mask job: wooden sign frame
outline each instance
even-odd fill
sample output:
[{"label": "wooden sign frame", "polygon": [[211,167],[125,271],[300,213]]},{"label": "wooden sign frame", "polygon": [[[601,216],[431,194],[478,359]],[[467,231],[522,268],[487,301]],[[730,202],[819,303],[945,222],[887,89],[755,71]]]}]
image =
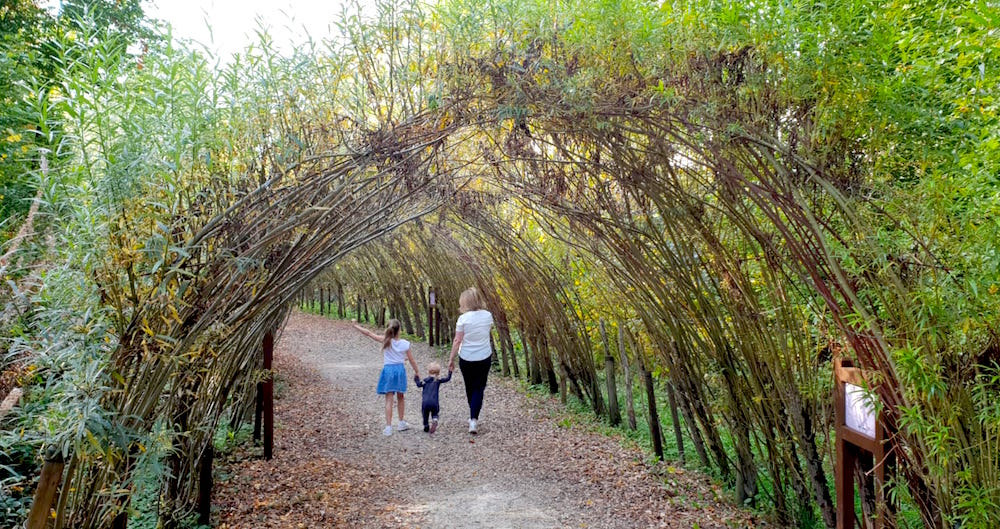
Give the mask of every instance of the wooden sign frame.
[{"label": "wooden sign frame", "polygon": [[[870,486],[874,489],[875,511],[874,520],[865,520],[861,527],[880,529],[896,527],[885,495],[885,480],[886,468],[893,465],[892,450],[887,448],[889,443],[881,416],[875,416],[870,428],[866,425],[859,427],[848,409],[848,403],[859,404],[857,399],[862,388],[869,386],[870,379],[864,371],[854,366],[852,361],[837,357],[834,361],[836,426],[836,446],[835,483],[837,499],[837,529],[854,529],[857,522],[855,510],[855,469],[861,464],[864,473],[874,478]],[[866,479],[857,484],[864,490],[868,485]],[[875,413],[868,409],[859,413]],[[868,408],[862,402],[862,408]]]}]

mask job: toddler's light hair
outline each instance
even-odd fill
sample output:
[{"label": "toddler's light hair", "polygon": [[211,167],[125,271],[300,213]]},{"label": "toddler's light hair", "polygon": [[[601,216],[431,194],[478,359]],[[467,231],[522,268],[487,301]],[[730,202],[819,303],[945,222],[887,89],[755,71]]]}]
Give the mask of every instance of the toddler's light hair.
[{"label": "toddler's light hair", "polygon": [[432,375],[439,375],[441,371],[441,367],[439,363],[435,362],[431,362],[428,366],[428,373]]}]

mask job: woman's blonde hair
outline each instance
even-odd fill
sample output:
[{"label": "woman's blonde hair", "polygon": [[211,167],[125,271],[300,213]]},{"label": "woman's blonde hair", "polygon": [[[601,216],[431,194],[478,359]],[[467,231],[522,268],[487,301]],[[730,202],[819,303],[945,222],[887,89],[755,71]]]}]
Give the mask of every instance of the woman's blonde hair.
[{"label": "woman's blonde hair", "polygon": [[461,293],[459,301],[460,308],[460,312],[463,313],[476,310],[486,310],[486,305],[485,300],[477,288],[471,287]]}]

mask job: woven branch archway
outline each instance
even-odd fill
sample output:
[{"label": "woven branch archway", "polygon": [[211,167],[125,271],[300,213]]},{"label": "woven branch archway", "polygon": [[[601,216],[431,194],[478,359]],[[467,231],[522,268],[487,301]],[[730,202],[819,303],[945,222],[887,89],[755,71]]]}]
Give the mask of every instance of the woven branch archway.
[{"label": "woven branch archway", "polygon": [[[860,226],[857,172],[835,161],[858,155],[848,141],[813,146],[808,104],[786,99],[765,54],[751,47],[718,52],[683,50],[643,65],[621,47],[587,55],[566,46],[558,22],[524,40],[493,27],[474,37],[434,34],[416,19],[355,29],[348,52],[361,58],[341,64],[364,97],[333,93],[345,99],[343,113],[309,113],[292,94],[262,105],[260,133],[241,147],[250,162],[236,167],[237,179],[209,177],[178,193],[181,206],[158,224],[123,207],[121,223],[143,226],[157,242],[152,251],[95,271],[103,302],[114,309],[119,341],[112,355],[112,382],[103,401],[112,423],[101,453],[73,453],[56,524],[61,527],[105,527],[126,508],[140,437],[164,429],[173,437],[164,514],[172,522],[191,509],[196,460],[227,413],[244,408],[260,375],[255,344],[281,324],[297,292],[343,257],[436,210],[470,239],[449,239],[468,260],[468,275],[483,286],[505,281],[516,295],[488,292],[494,303],[506,307],[542,363],[534,373],[569,373],[577,393],[598,411],[604,406],[585,320],[563,309],[575,300],[552,276],[559,273],[510,229],[511,211],[528,212],[554,235],[604,261],[614,286],[636,298],[625,303],[636,322],[621,339],[666,369],[703,460],[716,466],[750,502],[760,495],[761,472],[770,477],[772,502],[785,516],[816,506],[829,527],[835,524],[820,441],[825,415],[812,359],[816,336],[801,328],[809,310],[822,315],[863,366],[883,374],[878,393],[891,427],[899,424],[902,409],[913,409],[892,359],[894,328],[906,318],[906,286],[892,267],[859,273],[846,270],[846,262],[876,262],[880,249],[841,237]],[[929,453],[920,438],[900,429],[902,468],[926,524],[939,526],[948,488],[921,463]],[[406,57],[376,49],[378,38],[407,33]],[[974,430],[957,452],[969,458],[987,430]],[[433,36],[444,41],[433,60],[414,50]],[[881,299],[872,301],[860,292],[884,280]],[[709,396],[703,380],[714,375],[719,395]],[[430,243],[408,255],[428,257],[439,240]],[[733,451],[724,446],[719,422],[733,436]],[[275,152],[273,136],[295,155]],[[505,248],[525,250],[514,257]]]}]

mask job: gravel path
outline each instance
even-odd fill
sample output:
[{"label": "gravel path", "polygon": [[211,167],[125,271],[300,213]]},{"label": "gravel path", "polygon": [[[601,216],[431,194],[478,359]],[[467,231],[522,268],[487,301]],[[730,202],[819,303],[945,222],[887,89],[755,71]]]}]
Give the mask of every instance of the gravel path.
[{"label": "gravel path", "polygon": [[[765,524],[719,500],[719,490],[698,474],[662,464],[650,468],[638,448],[624,448],[618,440],[594,432],[563,411],[557,399],[517,391],[516,382],[491,373],[477,436],[467,434],[468,412],[461,373],[441,387],[441,424],[434,435],[421,431],[420,390],[411,383],[406,399],[405,418],[414,428],[383,437],[384,399],[373,392],[382,361],[378,344],[352,329],[349,324],[295,311],[280,336],[276,348],[276,370],[285,385],[276,406],[275,460],[233,462],[215,500],[221,511],[219,527],[360,527],[515,528],[759,527]],[[413,351],[424,375],[433,352],[424,344],[414,344]]]}]

